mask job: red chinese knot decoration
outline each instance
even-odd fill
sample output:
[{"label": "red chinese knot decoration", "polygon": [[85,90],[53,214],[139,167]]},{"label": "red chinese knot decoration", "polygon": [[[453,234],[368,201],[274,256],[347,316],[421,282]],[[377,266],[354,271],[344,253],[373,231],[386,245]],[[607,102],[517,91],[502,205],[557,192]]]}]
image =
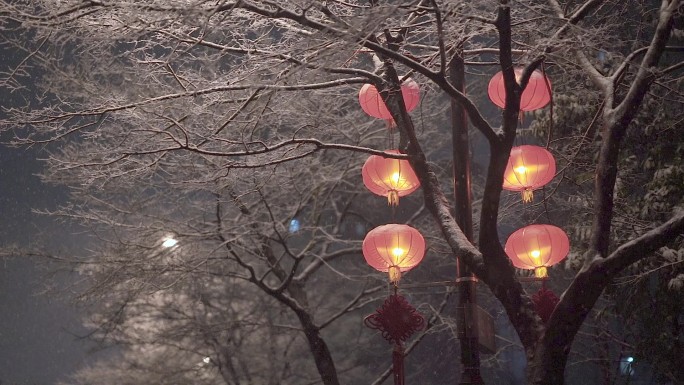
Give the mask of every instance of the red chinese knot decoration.
[{"label": "red chinese knot decoration", "polygon": [[533,224],[520,229],[510,235],[505,245],[505,251],[511,260],[514,266],[518,268],[534,270],[536,278],[547,278],[547,267],[555,265],[566,257],[569,252],[569,239],[563,230],[553,225],[541,224]]},{"label": "red chinese knot decoration", "polygon": [[372,267],[379,271],[388,273],[390,281],[394,283],[399,281],[403,272],[410,270],[416,266],[422,261],[425,251],[425,240],[419,231],[407,225],[399,224],[388,224],[376,227],[367,234],[363,242],[362,247],[363,254],[367,263]]},{"label": "red chinese knot decoration", "polygon": [[[361,89],[359,93],[359,100],[361,107],[365,113],[373,117],[386,120],[391,122],[393,120],[391,115],[375,86],[371,84],[365,84]],[[416,108],[419,103],[420,99],[419,85],[411,79],[406,79],[401,86],[402,97],[407,111],[409,112]]]},{"label": "red chinese knot decoration", "polygon": [[412,307],[404,297],[396,294],[390,296],[376,312],[366,317],[364,320],[365,325],[372,329],[379,330],[384,338],[390,343],[394,343],[393,358],[393,376],[395,385],[404,385],[404,354],[403,343],[412,335],[417,331],[423,329],[425,325],[425,319],[416,309]]},{"label": "red chinese knot decoration", "polygon": [[[544,107],[550,102],[551,98],[550,90],[551,86],[550,82],[546,76],[539,70],[535,70],[530,77],[529,81],[521,96],[520,105],[520,111],[523,112],[533,111]],[[506,98],[503,73],[500,71],[491,78],[488,87],[488,94],[491,101],[496,105],[501,108],[505,107]],[[514,68],[516,81],[518,81],[522,74],[523,68]]]},{"label": "red chinese knot decoration", "polygon": [[555,159],[551,153],[542,147],[529,145],[525,145],[511,148],[508,163],[504,172],[503,189],[511,191],[521,191],[524,203],[533,201],[533,190],[538,189],[549,183],[554,178],[556,171]]},{"label": "red chinese knot decoration", "polygon": [[[363,165],[362,172],[363,182],[367,189],[373,193],[382,196],[387,196],[389,206],[398,206],[399,198],[410,194],[416,190],[420,185],[418,178],[407,160],[393,159],[375,155],[371,155]],[[400,154],[398,150],[388,150],[388,153]]]},{"label": "red chinese knot decoration", "polygon": [[552,291],[542,287],[537,293],[532,296],[532,301],[535,307],[536,312],[540,317],[544,323],[548,322],[555,308],[560,301],[558,297]]},{"label": "red chinese knot decoration", "polygon": [[425,321],[421,314],[417,310],[411,306],[405,298],[396,294],[390,296],[376,312],[366,317],[364,322],[367,327],[378,330],[381,332],[383,338],[390,343],[401,343],[406,341],[414,333],[424,327]]}]

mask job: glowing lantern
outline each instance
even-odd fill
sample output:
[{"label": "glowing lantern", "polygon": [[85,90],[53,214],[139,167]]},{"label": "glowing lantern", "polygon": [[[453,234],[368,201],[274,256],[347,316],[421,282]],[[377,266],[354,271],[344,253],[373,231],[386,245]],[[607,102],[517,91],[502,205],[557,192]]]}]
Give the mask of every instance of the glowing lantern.
[{"label": "glowing lantern", "polygon": [[531,202],[533,199],[533,190],[541,188],[548,183],[554,178],[556,171],[555,159],[552,154],[545,149],[538,146],[525,145],[517,147],[513,147],[511,150],[508,163],[504,173],[503,188],[510,191],[520,191],[524,202]]},{"label": "glowing lantern", "polygon": [[[386,120],[391,123],[393,120],[391,115],[380,95],[376,87],[371,84],[365,84],[361,89],[359,93],[359,102],[364,112],[373,117]],[[406,109],[409,112],[416,108],[420,99],[419,85],[411,79],[406,79],[401,86],[402,95]]]},{"label": "glowing lantern", "polygon": [[[544,107],[550,102],[551,98],[550,90],[551,86],[549,80],[548,87],[546,83],[548,79],[542,72],[535,70],[530,77],[529,81],[521,96],[520,107],[521,112],[533,111]],[[506,99],[503,75],[503,72],[499,72],[491,78],[488,87],[488,94],[492,102],[500,108],[504,108]],[[523,68],[514,68],[516,82],[522,74]]]},{"label": "glowing lantern", "polygon": [[551,266],[556,264],[565,258],[569,252],[569,239],[563,230],[555,226],[545,224],[541,225],[535,224],[519,229],[510,235],[505,245],[505,251],[515,267],[523,269],[533,269],[536,277],[541,278],[547,277],[547,267]]},{"label": "glowing lantern", "polygon": [[401,277],[402,272],[410,270],[419,264],[424,257],[425,247],[425,240],[419,231],[407,225],[399,224],[388,224],[377,227],[369,232],[364,239],[362,246],[362,251],[367,263],[372,267],[381,272],[388,272],[390,281],[394,283],[398,282]]},{"label": "glowing lantern", "polygon": [[[418,178],[407,160],[402,160],[382,157],[382,156],[371,155],[365,163],[362,169],[363,183],[371,192],[378,195],[387,197],[389,205],[394,206],[398,205],[399,197],[405,196],[416,190],[420,185]],[[398,150],[388,150],[388,153],[400,154]]]}]

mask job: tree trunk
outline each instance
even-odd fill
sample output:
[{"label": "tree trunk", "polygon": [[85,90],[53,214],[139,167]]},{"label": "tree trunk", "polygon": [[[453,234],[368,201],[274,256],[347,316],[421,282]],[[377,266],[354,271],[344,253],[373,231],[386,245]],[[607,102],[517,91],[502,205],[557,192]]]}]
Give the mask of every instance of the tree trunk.
[{"label": "tree trunk", "polygon": [[325,341],[320,335],[320,329],[315,325],[311,316],[308,312],[300,309],[295,312],[301,324],[315,362],[318,371],[324,385],[339,385],[339,381],[337,376],[337,372],[331,354]]},{"label": "tree trunk", "polygon": [[607,282],[603,269],[597,263],[580,272],[565,293],[562,300],[558,305],[547,323],[547,327],[536,346],[528,357],[528,378],[530,383],[536,385],[562,385],[564,381],[564,374],[569,353],[574,339],[581,326],[601,294]]}]

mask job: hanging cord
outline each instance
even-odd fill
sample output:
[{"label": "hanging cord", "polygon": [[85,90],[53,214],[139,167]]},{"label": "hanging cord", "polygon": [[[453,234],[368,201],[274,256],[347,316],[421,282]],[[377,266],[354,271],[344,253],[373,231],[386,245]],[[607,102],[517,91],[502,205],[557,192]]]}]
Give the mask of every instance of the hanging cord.
[{"label": "hanging cord", "polygon": [[[518,126],[516,131],[517,133],[515,137],[515,146],[519,146],[526,145],[526,141],[524,137],[525,132],[525,111],[523,111],[520,107],[518,114]],[[522,91],[521,94],[522,96]]]},{"label": "hanging cord", "polygon": [[[522,131],[523,129],[523,121],[519,119],[518,124],[518,129],[517,127],[514,143],[515,146],[520,146],[525,144],[525,142],[523,139]],[[519,111],[519,116],[524,113],[522,110]]]},{"label": "hanging cord", "polygon": [[547,201],[546,192],[546,188],[544,185],[541,190],[542,190],[543,197],[542,198],[542,202],[544,207],[544,211],[546,218],[548,222],[551,222],[548,208]]}]

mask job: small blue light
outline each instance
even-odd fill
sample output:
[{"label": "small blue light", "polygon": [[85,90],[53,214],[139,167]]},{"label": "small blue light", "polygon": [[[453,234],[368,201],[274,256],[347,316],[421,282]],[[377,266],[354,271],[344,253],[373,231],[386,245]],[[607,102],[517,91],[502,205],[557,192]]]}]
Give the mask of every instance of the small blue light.
[{"label": "small blue light", "polygon": [[635,365],[633,363],[635,359],[631,356],[626,356],[620,363],[620,370],[622,375],[631,376],[633,376],[635,372],[633,365]]},{"label": "small blue light", "polygon": [[597,55],[597,59],[602,62],[606,61],[607,57],[606,52],[604,51],[599,51]]},{"label": "small blue light", "polygon": [[299,231],[300,227],[300,222],[298,219],[294,218],[290,221],[289,226],[289,232],[292,233]]}]

